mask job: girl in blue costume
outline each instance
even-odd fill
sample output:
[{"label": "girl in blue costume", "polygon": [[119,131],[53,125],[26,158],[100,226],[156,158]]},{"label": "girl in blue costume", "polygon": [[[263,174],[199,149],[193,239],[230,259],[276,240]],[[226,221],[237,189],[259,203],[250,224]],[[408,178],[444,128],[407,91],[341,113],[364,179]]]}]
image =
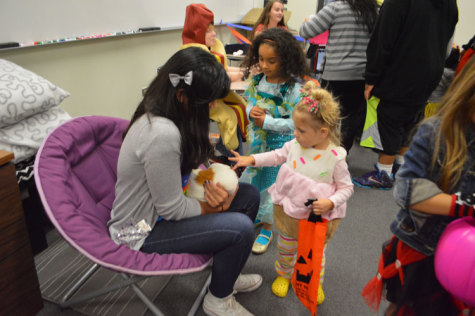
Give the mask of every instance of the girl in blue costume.
[{"label": "girl in blue costume", "polygon": [[[259,73],[253,77],[245,95],[247,102],[246,111],[250,121],[247,133],[247,140],[250,145],[250,154],[262,153],[280,148],[288,141],[293,138],[294,126],[291,115],[294,107],[300,100],[301,79],[307,74],[307,65],[303,51],[296,39],[288,31],[277,28],[272,28],[262,33],[254,39],[245,63],[248,68],[258,65]],[[253,246],[252,251],[257,254],[264,253],[272,239],[273,204],[267,191],[267,189],[275,182],[279,167],[247,168],[243,175],[242,181],[250,182],[258,188],[261,193],[261,202],[258,214],[255,223],[264,224]]]}]

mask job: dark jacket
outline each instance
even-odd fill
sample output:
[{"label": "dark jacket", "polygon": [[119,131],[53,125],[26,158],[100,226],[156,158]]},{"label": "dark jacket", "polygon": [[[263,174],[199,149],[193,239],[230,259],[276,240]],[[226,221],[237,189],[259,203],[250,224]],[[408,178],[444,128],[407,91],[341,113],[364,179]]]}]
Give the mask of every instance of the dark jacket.
[{"label": "dark jacket", "polygon": [[367,62],[365,75],[366,83],[374,85],[373,94],[383,100],[418,104],[426,102],[428,98],[437,85],[442,75],[447,52],[447,47],[452,36],[458,19],[458,12],[456,0],[385,0],[381,9],[373,32],[367,48]]},{"label": "dark jacket", "polygon": [[[427,255],[433,255],[440,236],[448,223],[456,218],[429,214],[410,209],[410,205],[418,203],[443,192],[437,185],[440,174],[440,169],[438,165],[431,172],[430,167],[437,132],[440,127],[440,119],[434,117],[422,124],[414,137],[409,150],[405,155],[405,162],[397,172],[394,193],[396,201],[401,208],[391,226],[391,230],[397,238],[414,249]],[[464,166],[461,179],[455,186],[452,192],[444,192],[451,194],[459,192],[473,196],[475,188],[475,130],[469,125],[466,136],[468,151],[468,158]],[[438,160],[442,160],[446,150],[441,149]]]}]

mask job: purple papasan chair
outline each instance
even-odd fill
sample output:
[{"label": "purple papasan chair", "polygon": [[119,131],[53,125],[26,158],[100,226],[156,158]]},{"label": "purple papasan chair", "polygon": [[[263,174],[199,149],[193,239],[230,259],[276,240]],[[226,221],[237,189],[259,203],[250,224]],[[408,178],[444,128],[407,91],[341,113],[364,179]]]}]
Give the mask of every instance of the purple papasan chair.
[{"label": "purple papasan chair", "polygon": [[[122,142],[122,135],[129,122],[123,119],[99,116],[88,116],[71,119],[53,130],[45,139],[36,156],[34,171],[37,188],[47,214],[61,236],[73,247],[92,261],[94,265],[64,297],[60,305],[64,307],[83,302],[96,296],[105,294],[118,288],[117,286],[106,289],[102,288],[81,298],[69,299],[100,266],[118,272],[125,279],[122,286],[130,286],[155,315],[164,315],[144,294],[135,283],[148,276],[183,274],[204,270],[210,263],[211,259],[209,255],[175,254],[148,254],[133,250],[124,245],[117,245],[110,237],[107,224],[114,199],[118,156]],[[210,281],[209,275],[188,315],[194,315],[199,307]]]}]

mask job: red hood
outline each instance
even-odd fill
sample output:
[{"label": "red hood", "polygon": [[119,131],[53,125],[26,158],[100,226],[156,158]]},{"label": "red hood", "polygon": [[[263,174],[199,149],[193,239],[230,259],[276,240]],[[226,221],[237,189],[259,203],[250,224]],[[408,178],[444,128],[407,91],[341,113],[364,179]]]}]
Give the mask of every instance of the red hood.
[{"label": "red hood", "polygon": [[184,26],[182,33],[182,38],[183,44],[196,43],[205,45],[205,36],[207,28],[210,23],[214,23],[214,14],[203,4],[191,4],[186,7],[186,14]]}]

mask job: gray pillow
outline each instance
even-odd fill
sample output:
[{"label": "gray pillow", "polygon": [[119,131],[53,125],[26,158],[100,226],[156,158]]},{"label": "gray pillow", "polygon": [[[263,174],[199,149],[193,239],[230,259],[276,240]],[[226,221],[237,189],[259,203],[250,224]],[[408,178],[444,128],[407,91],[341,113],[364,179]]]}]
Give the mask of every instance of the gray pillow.
[{"label": "gray pillow", "polygon": [[70,95],[68,92],[60,88],[38,75],[4,59],[0,59],[0,128],[14,124],[36,114],[44,112],[51,108],[60,104],[64,99]]},{"label": "gray pillow", "polygon": [[69,114],[57,106],[55,106],[41,113],[36,114],[25,119],[19,122],[0,129],[0,150],[4,150],[15,153],[13,162],[17,163],[30,157],[36,154],[44,139],[50,132],[58,126],[71,118]]}]

